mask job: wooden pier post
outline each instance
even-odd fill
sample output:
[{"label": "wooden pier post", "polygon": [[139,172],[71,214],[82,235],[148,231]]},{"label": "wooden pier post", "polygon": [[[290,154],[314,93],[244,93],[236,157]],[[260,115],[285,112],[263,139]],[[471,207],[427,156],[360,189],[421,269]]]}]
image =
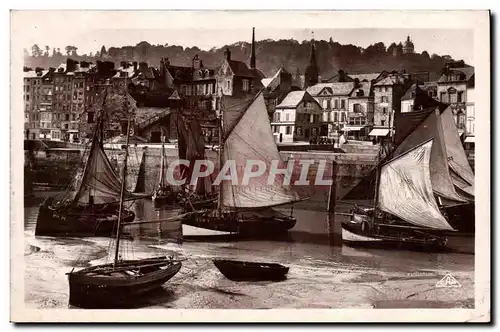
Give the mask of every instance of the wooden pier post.
[{"label": "wooden pier post", "polygon": [[336,194],[338,182],[338,165],[335,159],[332,164],[332,176],[331,174],[332,183],[330,187],[328,201],[327,211],[328,235],[330,247],[331,246],[341,245],[341,230],[340,223],[336,223],[335,220]]},{"label": "wooden pier post", "polygon": [[336,199],[337,176],[338,170],[338,165],[335,159],[332,163],[332,173],[331,177],[332,179],[332,183],[330,187],[328,200],[327,211],[329,213],[334,213],[335,211]]}]

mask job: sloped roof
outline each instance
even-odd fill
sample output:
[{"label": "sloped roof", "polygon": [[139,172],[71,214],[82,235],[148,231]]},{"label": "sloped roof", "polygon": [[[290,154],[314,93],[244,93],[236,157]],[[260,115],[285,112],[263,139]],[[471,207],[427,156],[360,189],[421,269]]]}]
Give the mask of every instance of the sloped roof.
[{"label": "sloped roof", "polygon": [[338,82],[336,83],[319,83],[313,86],[307,88],[307,92],[312,96],[318,96],[325,88],[331,94],[337,96],[346,96],[350,94],[354,88],[354,82]]},{"label": "sloped roof", "polygon": [[255,74],[261,73],[257,69],[255,72],[249,69],[247,65],[243,62],[234,60],[227,60],[230,67],[232,71],[235,76],[254,77],[255,77]]},{"label": "sloped roof", "polygon": [[[473,76],[475,72],[475,68],[471,66],[472,67],[453,68],[449,68],[450,72],[458,73],[462,73],[465,75],[465,79],[463,80],[467,81]],[[448,75],[444,74],[439,78],[438,82],[442,82],[449,81]]]},{"label": "sloped roof", "polygon": [[371,81],[376,79],[383,73],[367,73],[365,74],[350,74],[346,76],[348,76],[353,79],[353,80],[357,78],[360,82],[362,82],[366,80],[367,82],[371,82]]},{"label": "sloped roof", "polygon": [[[371,86],[372,85],[371,82],[361,82],[359,87],[354,89],[351,93],[351,97],[368,97],[370,96]],[[356,92],[358,91],[361,90],[363,91],[363,95],[361,96],[356,96]]]},{"label": "sloped roof", "polygon": [[293,91],[288,93],[288,94],[276,108],[295,108],[301,102],[305,100],[305,101],[309,101],[313,102],[317,104],[317,101],[306,91]]},{"label": "sloped roof", "polygon": [[392,75],[388,76],[376,83],[375,82],[375,86],[393,85],[397,84],[401,84],[401,78],[398,76],[397,76]]},{"label": "sloped roof", "polygon": [[193,74],[193,69],[192,67],[188,67],[176,66],[168,65],[167,68],[170,74],[175,80],[179,80],[188,81],[192,80]]}]

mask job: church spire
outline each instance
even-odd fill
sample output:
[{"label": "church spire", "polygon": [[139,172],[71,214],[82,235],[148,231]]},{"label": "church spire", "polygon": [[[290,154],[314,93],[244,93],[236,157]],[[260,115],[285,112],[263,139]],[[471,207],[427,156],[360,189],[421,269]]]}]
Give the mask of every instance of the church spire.
[{"label": "church spire", "polygon": [[314,32],[312,32],[311,49],[310,57],[308,66],[306,67],[305,74],[305,88],[312,86],[318,83],[319,77],[319,71],[316,60],[315,42],[314,37]]},{"label": "church spire", "polygon": [[250,61],[249,59],[250,65],[250,69],[254,69],[256,68],[256,64],[255,47],[255,28],[252,28],[252,39],[251,50]]}]

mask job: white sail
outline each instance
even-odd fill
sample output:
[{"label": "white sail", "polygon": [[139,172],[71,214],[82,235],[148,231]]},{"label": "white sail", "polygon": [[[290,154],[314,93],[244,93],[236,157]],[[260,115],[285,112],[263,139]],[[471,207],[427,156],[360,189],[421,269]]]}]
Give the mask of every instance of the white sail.
[{"label": "white sail", "polygon": [[[296,201],[300,198],[294,189],[283,183],[284,176],[277,175],[273,183],[267,184],[272,161],[276,161],[281,164],[283,163],[273,136],[263,94],[259,93],[239,119],[232,129],[228,130],[224,146],[222,162],[234,161],[238,172],[238,185],[233,185],[229,180],[222,181],[223,206],[233,208],[253,208],[275,206]],[[248,160],[263,162],[266,166],[266,171],[261,175],[250,179],[247,185],[242,183],[243,173]]]},{"label": "white sail", "polygon": [[431,183],[430,162],[433,140],[430,140],[390,161],[381,167],[379,186],[379,197],[378,206],[381,210],[398,217],[410,223],[418,226],[441,230],[453,230],[440,211],[435,200]]},{"label": "white sail", "polygon": [[451,107],[449,107],[441,113],[441,122],[443,129],[443,135],[445,143],[448,160],[448,164],[451,169],[451,176],[453,184],[469,195],[474,197],[474,174],[470,165],[459,137],[459,134],[455,122],[454,123]]},{"label": "white sail", "polygon": [[401,155],[429,139],[433,139],[433,146],[430,159],[430,174],[433,191],[437,195],[446,199],[454,204],[468,202],[463,196],[457,193],[450,174],[447,151],[439,109],[436,109],[414,130],[406,137],[394,151],[394,157]]}]

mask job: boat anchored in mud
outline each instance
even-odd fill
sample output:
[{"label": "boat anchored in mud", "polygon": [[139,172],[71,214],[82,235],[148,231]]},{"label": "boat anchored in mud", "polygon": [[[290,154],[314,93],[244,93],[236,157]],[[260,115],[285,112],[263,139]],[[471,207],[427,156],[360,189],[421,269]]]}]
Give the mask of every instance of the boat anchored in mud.
[{"label": "boat anchored in mud", "polygon": [[[119,255],[120,243],[123,226],[122,214],[124,210],[123,206],[127,168],[127,158],[125,158],[123,176],[121,184],[117,224],[117,231],[115,245],[115,255],[113,263],[98,265],[67,273],[69,284],[69,304],[83,308],[122,308],[133,307],[139,298],[160,287],[178,273],[182,265],[181,262],[170,257],[161,256],[137,260],[122,260]],[[126,157],[128,154],[128,132],[127,130],[126,148]]]},{"label": "boat anchored in mud", "polygon": [[[271,170],[267,169],[262,175],[250,179],[248,184],[243,185],[235,184],[228,180],[222,180],[218,185],[219,191],[217,207],[199,210],[182,221],[184,224],[207,229],[236,233],[240,235],[254,235],[273,234],[286,232],[295,226],[297,220],[291,215],[286,215],[273,209],[275,207],[300,201],[300,197],[292,187],[284,184],[284,177],[276,175],[275,180],[272,184],[268,184],[268,178]],[[274,160],[283,163],[272,133],[263,94],[261,90],[252,100],[229,106],[225,105],[219,116],[219,142],[223,142],[219,151],[219,165],[229,165],[234,162],[237,170],[244,170],[248,160],[258,161],[270,166]],[[221,169],[219,174],[226,174],[228,170]],[[224,114],[229,111],[228,118]],[[226,96],[221,96],[222,101]]]},{"label": "boat anchored in mud", "polygon": [[[436,109],[427,114],[424,120],[406,136],[390,155],[391,159],[381,164],[377,161],[373,207],[366,208],[354,207],[351,211],[351,220],[342,222],[342,240],[348,244],[369,244],[383,247],[387,245],[407,245],[421,247],[425,249],[446,247],[448,237],[458,233],[457,230],[464,229],[464,222],[474,223],[474,176],[466,161],[465,154],[459,142],[458,132],[454,126],[450,107],[443,110]],[[454,219],[457,210],[461,216],[461,220]],[[449,211],[456,212],[450,215]]]},{"label": "boat anchored in mud", "polygon": [[[104,151],[102,134],[104,123],[103,119],[105,114],[106,92],[102,107],[93,135],[90,148],[84,165],[80,183],[75,185],[77,189],[75,193],[68,188],[63,198],[49,197],[40,206],[34,235],[49,236],[110,236],[116,232],[115,225],[118,219],[121,182]],[[131,210],[122,209],[120,222],[126,223],[134,220],[135,214]],[[142,198],[144,196],[125,191],[123,200],[133,200]]]}]

